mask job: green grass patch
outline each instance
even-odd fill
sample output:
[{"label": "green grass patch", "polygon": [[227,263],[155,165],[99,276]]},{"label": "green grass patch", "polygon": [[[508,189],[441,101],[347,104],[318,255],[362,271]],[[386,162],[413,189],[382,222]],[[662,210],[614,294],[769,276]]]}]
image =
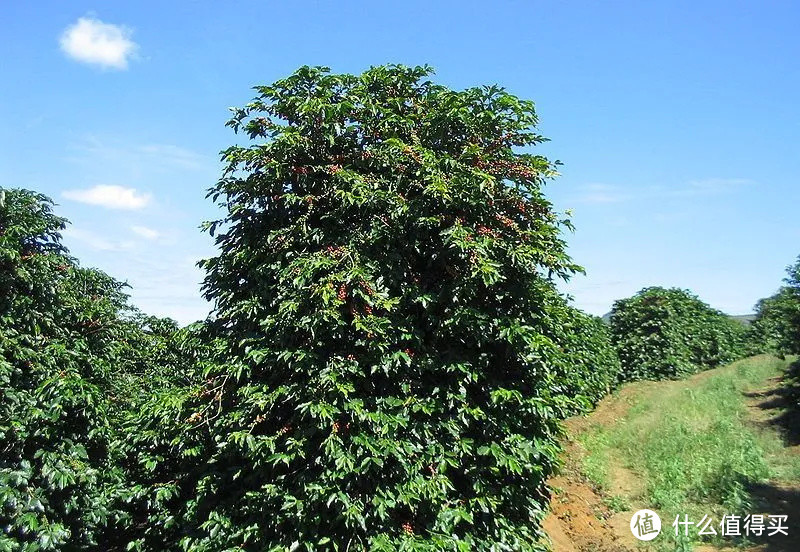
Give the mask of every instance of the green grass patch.
[{"label": "green grass patch", "polygon": [[[613,426],[595,430],[578,437],[587,452],[583,462],[584,474],[602,489],[608,486],[609,462],[617,461],[643,478],[646,496],[642,500],[662,515],[663,531],[670,539],[659,539],[664,550],[687,549],[687,543],[675,543],[671,524],[678,514],[698,520],[706,513],[718,521],[724,513],[749,513],[750,499],[746,490],[748,483],[774,478],[790,479],[800,474],[800,459],[779,453],[785,447],[777,431],[756,429],[749,421],[744,393],[762,387],[768,379],[782,373],[790,362],[763,355],[743,360],[688,380],[645,386],[624,418]],[[616,511],[623,506],[625,497],[612,497]]]},{"label": "green grass patch", "polygon": [[598,427],[595,431],[584,433],[579,436],[579,440],[587,451],[586,455],[583,459],[582,470],[584,474],[593,484],[601,489],[607,488],[608,482],[608,475],[610,460],[609,454],[613,446],[609,439],[609,433],[604,429]]},{"label": "green grass patch", "polygon": [[615,494],[608,497],[604,498],[604,502],[609,509],[615,512],[620,512],[629,511],[631,508],[631,504],[628,498],[617,494]]}]

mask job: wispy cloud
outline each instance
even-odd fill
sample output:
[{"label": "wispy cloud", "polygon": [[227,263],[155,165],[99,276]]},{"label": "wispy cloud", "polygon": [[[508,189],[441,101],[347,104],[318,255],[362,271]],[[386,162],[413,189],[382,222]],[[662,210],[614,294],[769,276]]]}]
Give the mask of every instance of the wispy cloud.
[{"label": "wispy cloud", "polygon": [[581,191],[575,199],[576,202],[581,203],[593,204],[616,203],[630,199],[631,196],[618,187],[604,184],[595,184],[584,185]]},{"label": "wispy cloud", "polygon": [[132,30],[124,26],[107,23],[91,17],[82,17],[64,31],[60,38],[60,45],[63,52],[71,58],[84,63],[97,65],[104,68],[127,69],[129,61],[138,49],[138,45],[132,40]]},{"label": "wispy cloud", "polygon": [[148,227],[135,225],[131,227],[131,231],[140,236],[146,239],[150,240],[154,240],[158,239],[161,235],[161,233]]},{"label": "wispy cloud", "polygon": [[[111,220],[107,217],[91,226],[69,226],[63,233],[65,245],[81,260],[84,266],[95,266],[131,286],[127,291],[131,296],[132,303],[148,314],[173,317],[183,324],[205,318],[212,306],[201,297],[200,286],[206,273],[196,266],[198,259],[208,257],[216,253],[210,243],[199,244],[190,240],[170,241],[171,232],[164,231],[158,232],[161,237],[153,242],[132,234],[134,226],[120,225],[118,220]],[[145,226],[137,226],[141,229],[154,230]]]},{"label": "wispy cloud", "polygon": [[198,169],[204,167],[207,163],[208,159],[197,153],[188,149],[173,145],[165,144],[150,144],[137,147],[133,152],[156,159],[162,160],[162,162],[189,169]]},{"label": "wispy cloud", "polygon": [[703,179],[690,181],[687,185],[685,191],[691,194],[711,194],[724,193],[738,191],[743,187],[750,186],[756,184],[753,180],[737,178],[707,178]]},{"label": "wispy cloud", "polygon": [[175,145],[154,143],[146,144],[124,144],[112,139],[100,139],[94,136],[87,136],[78,142],[71,145],[71,149],[79,154],[70,156],[70,160],[78,163],[95,165],[100,161],[111,163],[116,167],[122,167],[134,170],[148,169],[162,171],[174,169],[187,170],[199,170],[210,169],[214,167],[212,158],[183,147]]},{"label": "wispy cloud", "polygon": [[587,184],[579,188],[578,194],[572,197],[572,202],[588,204],[606,204],[619,203],[638,199],[655,200],[659,199],[716,195],[738,192],[744,187],[755,184],[753,180],[738,178],[707,178],[694,180],[670,186],[626,187],[596,183]]},{"label": "wispy cloud", "polygon": [[148,205],[152,198],[150,194],[140,192],[133,188],[129,188],[113,185],[98,185],[91,188],[72,190],[66,190],[61,194],[64,198],[84,203],[100,206],[112,209],[133,210],[140,209]]},{"label": "wispy cloud", "polygon": [[159,257],[143,256],[127,257],[132,264],[126,268],[125,275],[132,287],[130,291],[135,304],[145,312],[160,316],[169,316],[184,324],[205,318],[210,311],[211,305],[202,298],[200,292],[200,285],[205,273],[196,266],[197,256],[181,255],[177,249],[166,248],[159,251]]},{"label": "wispy cloud", "polygon": [[74,240],[86,245],[91,249],[99,251],[118,251],[127,250],[133,248],[135,244],[131,241],[113,241],[95,233],[73,227],[69,227],[63,231],[63,236],[68,240]]}]

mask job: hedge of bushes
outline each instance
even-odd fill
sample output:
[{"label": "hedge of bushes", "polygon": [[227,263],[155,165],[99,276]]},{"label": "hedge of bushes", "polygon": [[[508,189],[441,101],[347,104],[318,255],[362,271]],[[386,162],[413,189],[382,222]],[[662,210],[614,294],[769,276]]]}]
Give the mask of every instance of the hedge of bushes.
[{"label": "hedge of bushes", "polygon": [[650,287],[644,289],[632,297],[616,301],[611,313],[611,333],[621,364],[620,381],[629,381],[648,379],[654,380],[679,378],[741,358],[747,351],[747,333],[744,326],[723,313],[708,306],[689,291],[675,288]]},{"label": "hedge of bushes", "polygon": [[[297,418],[287,417],[287,373],[274,372],[281,357],[298,373],[297,355],[277,352],[267,365],[252,344],[222,330],[237,326],[225,317],[180,329],[171,321],[144,316],[128,305],[122,285],[101,272],[80,267],[61,245],[59,233],[66,222],[53,214],[48,197],[15,189],[4,193],[0,215],[0,370],[4,385],[0,431],[5,446],[0,462],[4,530],[0,542],[6,550],[57,550],[72,547],[89,550],[194,550],[281,542],[274,525],[264,526],[259,512],[287,509],[288,494],[270,502],[279,481],[299,476],[293,527],[281,526],[282,535],[335,535],[329,542],[307,541],[306,547],[334,545],[346,538],[330,521],[320,521],[318,511],[331,512],[331,506],[299,498],[299,489],[326,487],[325,495],[339,501],[356,492],[347,477],[368,477],[373,500],[395,500],[407,517],[364,518],[364,526],[387,532],[385,523],[401,525],[392,537],[383,532],[361,543],[368,547],[395,546],[441,547],[454,538],[426,528],[423,510],[434,524],[452,492],[476,486],[460,477],[487,469],[479,487],[486,493],[495,481],[506,485],[529,470],[538,474],[534,489],[489,501],[524,500],[540,514],[546,506],[545,478],[557,455],[556,427],[558,419],[588,410],[621,380],[679,376],[726,362],[741,354],[743,328],[682,290],[648,289],[615,305],[610,326],[570,306],[545,279],[530,284],[540,294],[512,319],[481,318],[474,305],[468,309],[470,325],[484,320],[481,333],[461,326],[459,344],[472,335],[481,359],[491,350],[508,362],[508,345],[516,343],[518,358],[534,368],[524,390],[511,387],[508,373],[466,359],[434,368],[443,340],[428,350],[418,341],[399,354],[380,344],[366,374],[358,367],[372,340],[353,342],[351,352],[319,372],[314,361],[297,383],[310,392],[297,406]],[[355,316],[336,289],[325,317],[346,306],[351,317],[338,320],[345,333],[392,327],[411,313],[393,319],[392,309],[379,310],[389,296],[386,276],[366,282],[373,291],[356,296],[390,323],[367,326],[368,315]],[[484,518],[481,538],[538,548],[537,526],[526,521],[523,536],[512,533],[511,524],[491,538]],[[505,421],[505,430],[482,444],[464,419]],[[538,427],[535,450],[507,440],[525,427]],[[472,506],[456,506],[458,515],[475,517],[488,495],[474,496]],[[408,480],[383,476],[388,461],[395,475],[406,452]],[[367,405],[378,389],[384,390],[383,409]],[[297,271],[289,280],[277,279],[274,285],[295,286]],[[307,311],[285,328],[300,328]],[[479,543],[477,534],[464,534],[464,542]],[[492,341],[488,329],[502,321]],[[470,403],[485,393],[489,403]],[[532,449],[538,456],[519,464]],[[460,372],[467,378],[444,383]],[[241,506],[252,499],[252,514]],[[430,319],[439,328],[447,319]],[[329,453],[331,465],[321,472]]]},{"label": "hedge of bushes", "polygon": [[115,490],[122,485],[120,472],[113,467],[111,445],[114,438],[112,422],[115,415],[111,402],[118,398],[117,376],[134,366],[140,355],[126,338],[132,336],[133,325],[120,315],[127,307],[121,284],[98,271],[80,267],[60,244],[60,234],[66,221],[53,214],[50,199],[30,191],[0,191],[0,522],[0,550],[26,550],[81,549],[96,546],[96,535],[114,514],[111,504]]},{"label": "hedge of bushes", "polygon": [[784,281],[785,285],[778,290],[774,295],[760,300],[756,306],[756,318],[752,324],[753,338],[759,342],[764,350],[779,354],[800,354],[800,257],[795,263],[787,268],[787,276]]},{"label": "hedge of bushes", "polygon": [[119,539],[116,530],[131,518],[125,509],[132,485],[124,470],[128,457],[128,437],[124,425],[139,402],[168,381],[180,377],[184,360],[173,343],[178,331],[174,322],[143,315],[128,304],[124,285],[100,271],[81,267],[62,245],[60,233],[67,222],[53,213],[51,200],[42,194],[24,190],[0,190],[0,528],[0,550],[32,552],[43,550],[114,550]]},{"label": "hedge of bushes", "polygon": [[[800,256],[793,264],[787,267],[784,285],[773,295],[758,302],[756,309],[756,318],[752,324],[752,337],[759,345],[761,350],[782,356],[800,354]],[[791,424],[800,420],[800,360],[794,360],[784,379],[784,387],[790,407],[789,411],[783,418]],[[800,427],[793,427],[788,430],[795,435],[800,434]]]},{"label": "hedge of bushes", "polygon": [[609,326],[599,317],[588,314],[567,304],[560,296],[553,308],[561,311],[559,325],[555,326],[558,330],[553,337],[558,353],[562,358],[558,365],[564,367],[555,384],[560,392],[575,399],[564,414],[565,416],[588,412],[605,396],[617,386],[621,368],[619,358],[612,342]]}]

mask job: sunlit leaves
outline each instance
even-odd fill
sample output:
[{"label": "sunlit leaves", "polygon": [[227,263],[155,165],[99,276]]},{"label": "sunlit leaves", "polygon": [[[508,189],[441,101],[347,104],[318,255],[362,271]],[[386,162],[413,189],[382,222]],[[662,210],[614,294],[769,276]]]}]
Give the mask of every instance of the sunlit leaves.
[{"label": "sunlit leaves", "polygon": [[116,394],[112,379],[125,371],[125,363],[119,362],[128,346],[125,338],[136,334],[135,325],[120,318],[126,308],[122,285],[101,272],[80,267],[60,244],[60,233],[66,222],[52,213],[49,198],[26,190],[6,190],[0,214],[0,424],[0,490],[0,523],[3,533],[2,542],[13,550],[59,550],[68,545],[76,550],[93,544],[110,514],[110,505],[119,474],[110,466],[108,450],[111,436],[109,402]]},{"label": "sunlit leaves", "polygon": [[678,378],[732,361],[743,356],[746,350],[744,327],[724,314],[713,309],[686,290],[653,287],[644,289],[633,297],[616,301],[611,316],[612,336],[622,364],[621,380]]},{"label": "sunlit leaves", "polygon": [[67,221],[52,214],[52,203],[47,197],[26,190],[4,190],[5,203],[0,209],[0,525],[0,549],[17,551],[111,549],[116,537],[109,525],[121,515],[115,505],[121,497],[122,473],[117,465],[117,443],[122,441],[116,429],[133,397],[141,392],[137,376],[147,377],[151,386],[160,384],[156,363],[169,372],[162,338],[176,329],[174,323],[141,316],[128,306],[123,285],[100,271],[80,267],[60,244],[60,233]]},{"label": "sunlit leaves", "polygon": [[756,318],[752,323],[751,336],[761,350],[782,354],[800,354],[800,257],[796,262],[787,268],[787,276],[784,281],[786,285],[780,288],[773,296],[760,300],[756,306]]},{"label": "sunlit leaves", "polygon": [[[162,438],[156,432],[142,439],[170,441],[176,451],[163,450],[163,478],[183,482],[171,507],[149,508],[148,536],[136,545],[160,549],[178,541],[185,551],[222,550],[239,547],[263,550],[314,549],[530,549],[538,547],[546,478],[556,463],[556,419],[581,401],[566,395],[575,389],[554,385],[570,368],[560,344],[565,343],[563,299],[557,298],[553,280],[579,270],[565,253],[561,223],[541,191],[546,179],[555,175],[555,164],[529,150],[544,139],[536,131],[534,105],[494,86],[455,91],[429,81],[430,67],[383,66],[356,76],[331,74],[327,69],[306,67],[269,86],[256,87],[258,96],[244,108],[234,110],[229,126],[255,141],[223,151],[226,170],[208,195],[224,210],[224,217],[205,226],[216,239],[220,254],[202,263],[207,272],[203,290],[217,308],[205,335],[224,344],[206,373],[208,391],[159,412],[157,400],[142,420],[162,420]],[[158,531],[158,520],[177,515],[179,531]],[[192,449],[192,459],[170,460],[170,454]],[[271,522],[257,523],[267,511]]]}]

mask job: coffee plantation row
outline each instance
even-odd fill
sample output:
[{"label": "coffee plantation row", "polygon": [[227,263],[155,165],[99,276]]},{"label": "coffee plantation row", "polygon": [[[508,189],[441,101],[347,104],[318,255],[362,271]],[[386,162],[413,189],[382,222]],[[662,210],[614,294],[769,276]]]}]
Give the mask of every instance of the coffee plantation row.
[{"label": "coffee plantation row", "polygon": [[259,92],[228,124],[252,143],[223,151],[224,173],[208,194],[224,215],[204,227],[216,240],[218,255],[203,262],[203,294],[214,306],[208,320],[185,327],[141,313],[129,303],[123,284],[98,270],[82,267],[60,243],[65,224],[45,195],[21,189],[0,190],[0,551],[79,550],[105,551],[460,550],[540,550],[546,546],[539,524],[550,500],[546,482],[559,462],[560,419],[589,410],[605,395],[625,381],[682,377],[759,351],[798,352],[798,267],[778,294],[759,303],[759,318],[749,328],[714,310],[686,290],[650,288],[614,304],[610,325],[571,306],[555,285],[582,269],[568,257],[562,232],[572,224],[553,210],[542,189],[559,164],[530,152],[546,139],[537,133],[534,105],[494,86],[455,91],[431,82],[428,67],[382,66],[358,75],[332,75],[327,69],[305,67]]}]

